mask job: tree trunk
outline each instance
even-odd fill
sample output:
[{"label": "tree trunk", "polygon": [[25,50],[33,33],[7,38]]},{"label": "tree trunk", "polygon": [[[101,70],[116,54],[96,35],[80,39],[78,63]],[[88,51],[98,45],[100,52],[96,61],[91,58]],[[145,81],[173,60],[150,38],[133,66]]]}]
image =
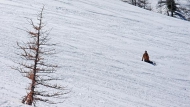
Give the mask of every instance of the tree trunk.
[{"label": "tree trunk", "polygon": [[173,8],[174,10],[173,6],[174,4],[172,0],[171,2],[171,15],[173,18],[173,10],[174,12]]},{"label": "tree trunk", "polygon": [[136,0],[134,0],[135,2],[135,7],[136,5]]}]

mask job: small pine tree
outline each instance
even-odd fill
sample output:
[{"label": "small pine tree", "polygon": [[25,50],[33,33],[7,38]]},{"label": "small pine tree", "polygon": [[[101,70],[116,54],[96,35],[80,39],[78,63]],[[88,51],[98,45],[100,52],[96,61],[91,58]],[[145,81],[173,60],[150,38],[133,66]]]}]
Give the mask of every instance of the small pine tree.
[{"label": "small pine tree", "polygon": [[[26,62],[24,63],[17,63],[21,66],[13,68],[15,69],[21,73],[26,77],[31,80],[30,86],[29,86],[27,95],[23,97],[22,103],[30,105],[36,105],[36,101],[40,101],[52,104],[60,103],[63,101],[59,102],[55,102],[51,100],[47,99],[50,98],[63,98],[62,95],[67,94],[65,87],[60,86],[56,84],[52,85],[51,83],[50,85],[50,81],[58,80],[58,79],[51,76],[50,75],[50,74],[55,72],[57,67],[59,67],[57,65],[49,64],[46,63],[44,56],[48,56],[54,54],[55,54],[54,49],[47,49],[47,47],[53,46],[56,44],[49,44],[48,42],[49,38],[48,37],[49,33],[48,32],[50,31],[43,31],[44,26],[45,26],[42,20],[43,18],[43,13],[44,7],[43,7],[37,19],[39,22],[36,26],[31,19],[30,22],[32,23],[30,23],[34,30],[35,31],[27,31],[31,39],[29,42],[23,44],[22,47],[18,42],[17,44],[19,48],[23,51],[20,55],[23,60]],[[42,90],[45,86],[45,89],[50,89],[57,90],[57,92],[53,93],[46,90],[44,91],[38,90],[40,86]]]},{"label": "small pine tree", "polygon": [[177,9],[177,5],[176,7],[177,3],[176,5],[175,0],[159,0],[158,4],[158,8],[160,8],[164,6],[168,7],[167,8],[167,13],[169,17],[169,12],[171,12],[171,15],[173,18],[174,14],[174,13]]},{"label": "small pine tree", "polygon": [[175,0],[166,0],[166,3],[167,7],[171,13],[172,18],[173,16],[174,11],[175,12],[177,7],[176,6]]}]

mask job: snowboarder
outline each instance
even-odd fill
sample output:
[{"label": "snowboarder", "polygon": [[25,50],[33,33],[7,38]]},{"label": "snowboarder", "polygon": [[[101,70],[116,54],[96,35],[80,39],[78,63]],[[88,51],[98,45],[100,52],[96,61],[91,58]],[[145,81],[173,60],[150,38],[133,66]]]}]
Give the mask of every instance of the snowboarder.
[{"label": "snowboarder", "polygon": [[155,65],[155,63],[149,60],[149,56],[146,50],[144,54],[143,55],[142,60],[143,62],[143,58],[145,62]]}]

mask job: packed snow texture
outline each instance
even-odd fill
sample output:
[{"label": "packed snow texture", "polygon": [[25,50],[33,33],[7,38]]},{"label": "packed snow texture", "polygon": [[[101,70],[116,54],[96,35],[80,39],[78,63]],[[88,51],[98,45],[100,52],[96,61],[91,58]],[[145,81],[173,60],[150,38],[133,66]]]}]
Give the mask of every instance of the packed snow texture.
[{"label": "packed snow texture", "polygon": [[[50,43],[59,43],[55,48],[58,53],[54,56],[49,56],[48,62],[57,64],[62,67],[53,75],[63,80],[55,82],[71,90],[64,102],[55,105],[51,105],[41,102],[37,102],[38,107],[127,107],[190,107],[190,41],[190,22],[177,19],[146,10],[130,5],[119,0],[0,0],[1,26],[0,39],[1,39],[0,52],[1,75],[0,88],[0,107],[29,107],[21,103],[21,99],[26,93],[26,89],[29,85],[30,81],[17,71],[10,68],[17,65],[13,61],[23,61],[15,54],[21,52],[16,45],[17,42],[27,42],[29,37],[25,30],[32,30],[32,26],[28,23],[28,19],[32,19],[36,22],[37,16],[44,4],[45,8],[43,21],[46,23],[45,30],[52,29],[49,36],[51,38]],[[140,61],[145,50],[147,50],[150,56],[150,60],[157,62],[156,66]]]}]

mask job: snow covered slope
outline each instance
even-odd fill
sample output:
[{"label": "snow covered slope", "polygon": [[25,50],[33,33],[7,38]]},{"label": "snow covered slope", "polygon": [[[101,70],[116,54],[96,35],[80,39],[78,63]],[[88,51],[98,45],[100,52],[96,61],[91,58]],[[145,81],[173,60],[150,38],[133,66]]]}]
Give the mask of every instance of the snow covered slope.
[{"label": "snow covered slope", "polygon": [[[50,105],[39,102],[39,107],[126,107],[190,107],[190,41],[190,23],[185,21],[166,16],[149,11],[124,3],[119,0],[0,0],[0,17],[1,21],[0,26],[1,31],[0,36],[1,43],[0,48],[0,63],[1,67],[0,84],[0,107],[29,107],[21,103],[21,97],[27,93],[25,89],[28,85],[29,81],[18,72],[9,67],[15,65],[12,60],[21,61],[15,54],[21,51],[14,48],[17,42],[27,41],[27,33],[20,29],[31,29],[31,26],[27,23],[26,17],[36,19],[36,15],[45,4],[44,20],[47,24],[47,30],[53,28],[50,34],[51,42],[60,43],[56,48],[58,53],[51,62],[55,62],[62,66],[55,75],[58,78],[62,78],[62,81],[57,81],[57,83],[67,87],[73,91],[67,96],[64,103],[55,105]],[[146,49],[150,55],[150,59],[156,62],[158,66],[153,66],[141,61],[142,55]]]}]

